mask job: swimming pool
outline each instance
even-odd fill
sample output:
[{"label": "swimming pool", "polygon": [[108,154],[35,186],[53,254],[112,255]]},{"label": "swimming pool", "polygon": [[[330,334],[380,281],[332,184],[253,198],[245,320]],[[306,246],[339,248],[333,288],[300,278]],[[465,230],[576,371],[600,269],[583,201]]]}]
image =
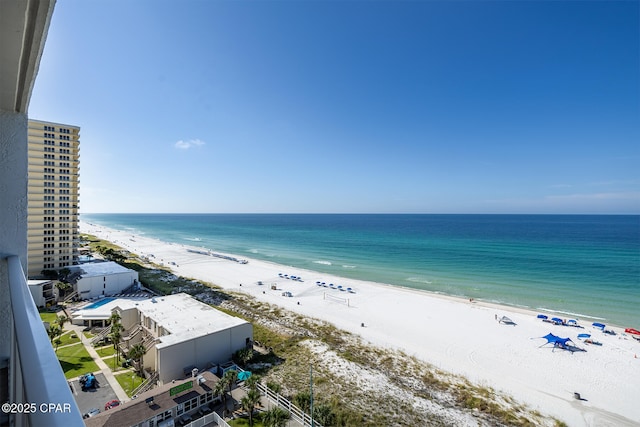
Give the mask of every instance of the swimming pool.
[{"label": "swimming pool", "polygon": [[90,309],[94,309],[104,305],[116,299],[117,298],[109,297],[105,297],[107,298],[103,298],[98,301],[91,304],[82,308],[84,310]]}]

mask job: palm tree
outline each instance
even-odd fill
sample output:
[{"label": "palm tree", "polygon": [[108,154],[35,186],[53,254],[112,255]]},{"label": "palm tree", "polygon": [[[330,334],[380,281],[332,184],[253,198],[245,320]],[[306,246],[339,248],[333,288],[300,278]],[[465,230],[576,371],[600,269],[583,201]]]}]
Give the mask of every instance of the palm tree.
[{"label": "palm tree", "polygon": [[58,276],[59,280],[63,282],[68,283],[68,281],[66,280],[71,271],[69,268],[63,268],[58,271]]},{"label": "palm tree", "polygon": [[[229,379],[228,377],[223,375],[223,377],[216,383],[215,390],[214,390],[216,395],[221,397],[223,401],[223,406],[225,412],[227,408],[227,396],[226,391],[228,384],[227,384]],[[223,411],[223,415],[224,417],[224,413]]]},{"label": "palm tree", "polygon": [[250,389],[257,389],[257,385],[259,378],[257,375],[252,375],[246,379],[244,384],[245,384],[246,387]]},{"label": "palm tree", "polygon": [[120,322],[121,317],[118,312],[114,311],[111,316],[110,319],[111,324],[110,337],[114,345],[114,349],[116,350],[116,363],[119,363],[120,357],[120,353],[119,344],[122,337],[121,333],[124,329]]},{"label": "palm tree", "polygon": [[253,413],[255,406],[260,402],[261,394],[254,385],[254,388],[250,388],[247,392],[245,396],[241,400],[241,405],[244,410],[248,413],[249,419],[249,426],[253,426]]},{"label": "palm tree", "polygon": [[116,323],[120,323],[121,318],[120,314],[116,311],[113,311],[109,319],[110,323],[112,324]]},{"label": "palm tree", "polygon": [[[62,330],[59,325],[55,323],[49,325],[49,328],[47,332],[51,342],[51,343],[53,347],[54,339],[62,334]],[[57,346],[59,345],[59,341],[55,349],[57,353]]]},{"label": "palm tree", "polygon": [[60,296],[62,299],[66,295],[68,291],[72,289],[73,287],[72,285],[66,282],[58,281],[55,285],[61,295]]},{"label": "palm tree", "polygon": [[264,413],[263,418],[263,423],[265,427],[284,427],[290,418],[290,413],[282,408],[276,406],[269,410]]},{"label": "palm tree", "polygon": [[142,343],[134,344],[129,351],[128,356],[133,359],[138,361],[139,366],[139,370],[140,376],[142,376],[143,370],[143,357],[146,353],[146,349]]},{"label": "palm tree", "polygon": [[224,410],[228,409],[227,408],[227,390],[230,395],[235,382],[237,378],[237,371],[233,370],[227,370],[217,383],[215,387],[215,393],[222,398]]},{"label": "palm tree", "polygon": [[230,395],[231,394],[233,386],[235,383],[237,379],[238,373],[236,370],[231,369],[231,370],[226,371],[223,376],[223,378],[227,377],[227,381],[226,383],[228,387],[228,391]]},{"label": "palm tree", "polygon": [[235,352],[233,359],[239,363],[240,365],[244,367],[253,357],[253,349],[251,348],[243,348]]},{"label": "palm tree", "polygon": [[65,316],[63,315],[60,316],[57,316],[55,323],[60,327],[61,333],[64,329],[64,324],[70,320]]},{"label": "palm tree", "polygon": [[113,343],[114,347],[116,351],[115,364],[119,363],[120,359],[120,348],[119,346],[122,336],[121,332],[123,327],[119,324],[112,324],[111,331],[109,335]]}]

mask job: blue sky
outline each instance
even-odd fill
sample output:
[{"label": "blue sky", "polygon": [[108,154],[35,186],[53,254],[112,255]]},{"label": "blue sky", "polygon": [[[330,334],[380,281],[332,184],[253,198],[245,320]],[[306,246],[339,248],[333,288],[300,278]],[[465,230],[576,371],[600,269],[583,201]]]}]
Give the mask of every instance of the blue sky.
[{"label": "blue sky", "polygon": [[29,111],[32,118],[81,126],[80,212],[232,212],[555,213],[640,213],[640,4],[636,1],[400,1],[99,1],[57,0]]}]

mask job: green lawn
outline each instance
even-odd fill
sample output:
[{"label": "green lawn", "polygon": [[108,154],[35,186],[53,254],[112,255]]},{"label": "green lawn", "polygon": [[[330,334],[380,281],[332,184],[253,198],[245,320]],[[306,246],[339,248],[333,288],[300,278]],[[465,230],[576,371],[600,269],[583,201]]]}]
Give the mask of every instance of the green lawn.
[{"label": "green lawn", "polygon": [[115,355],[114,353],[114,355],[105,357],[103,358],[102,359],[112,371],[114,373],[121,371],[129,368],[124,368],[122,365],[123,361],[125,360],[122,355],[120,355],[120,359],[118,362]]},{"label": "green lawn", "polygon": [[94,337],[94,333],[93,335],[90,331],[84,331],[83,333],[86,338],[90,339]]},{"label": "green lawn", "polygon": [[[249,426],[249,422],[248,418],[241,417],[243,418],[237,418],[227,421],[231,427],[240,427]],[[264,425],[261,419],[260,413],[254,412],[253,421],[253,427],[263,427]]]},{"label": "green lawn", "polygon": [[59,360],[65,374],[65,378],[72,378],[86,373],[99,371],[98,367],[86,350],[82,344],[71,345],[71,346],[58,349],[57,354]]},{"label": "green lawn", "polygon": [[132,393],[132,392],[145,380],[132,371],[129,372],[115,375],[115,377],[118,382],[122,387],[129,397]]},{"label": "green lawn", "polygon": [[101,358],[104,358],[115,354],[116,351],[112,344],[107,346],[103,346],[103,347],[96,348],[96,351]]},{"label": "green lawn", "polygon": [[[65,331],[59,338],[61,342],[58,346],[62,346],[76,343],[80,342],[80,339],[75,331]],[[76,337],[72,339],[72,335]]]},{"label": "green lawn", "polygon": [[43,322],[53,323],[55,322],[57,317],[56,313],[52,312],[44,311],[39,311],[40,316]]}]

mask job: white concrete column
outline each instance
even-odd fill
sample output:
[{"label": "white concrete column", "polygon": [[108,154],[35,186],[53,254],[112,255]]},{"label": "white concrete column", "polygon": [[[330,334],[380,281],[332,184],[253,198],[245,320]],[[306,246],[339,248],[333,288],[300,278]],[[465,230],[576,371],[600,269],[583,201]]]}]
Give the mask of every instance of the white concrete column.
[{"label": "white concrete column", "polygon": [[23,270],[27,272],[27,203],[28,167],[28,119],[26,114],[0,111],[0,255],[17,255],[21,258]]},{"label": "white concrete column", "polygon": [[16,255],[20,257],[23,270],[27,272],[27,184],[28,162],[28,119],[26,114],[4,111],[0,111],[0,282],[0,360],[10,357],[10,350],[12,322],[9,288],[7,273],[7,264],[3,259],[9,255]]}]

